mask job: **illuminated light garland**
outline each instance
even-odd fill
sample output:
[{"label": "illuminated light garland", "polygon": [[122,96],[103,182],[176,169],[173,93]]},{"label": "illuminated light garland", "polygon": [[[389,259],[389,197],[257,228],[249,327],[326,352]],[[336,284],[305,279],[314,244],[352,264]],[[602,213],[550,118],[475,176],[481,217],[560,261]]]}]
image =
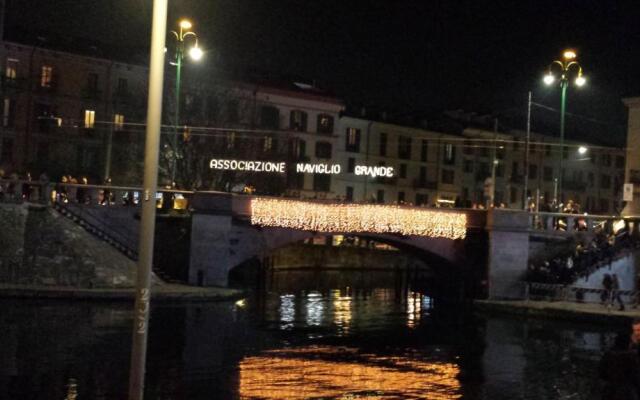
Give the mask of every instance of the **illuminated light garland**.
[{"label": "illuminated light garland", "polygon": [[459,212],[440,211],[385,205],[351,204],[323,204],[301,201],[260,198],[252,198],[251,203],[252,210],[250,222],[254,225],[289,228],[309,231],[351,233],[398,233],[396,234],[447,238],[452,239],[463,239],[466,235],[467,215]]}]

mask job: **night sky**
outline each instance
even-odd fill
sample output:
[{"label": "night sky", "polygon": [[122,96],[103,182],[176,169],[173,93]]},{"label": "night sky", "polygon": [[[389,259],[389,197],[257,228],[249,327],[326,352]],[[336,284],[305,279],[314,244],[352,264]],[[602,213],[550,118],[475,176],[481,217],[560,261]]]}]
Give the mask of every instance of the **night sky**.
[{"label": "night sky", "polygon": [[[348,104],[374,106],[397,112],[416,112],[451,109],[460,109],[503,116],[515,129],[524,127],[527,91],[533,90],[535,102],[559,109],[559,88],[552,89],[542,86],[541,78],[550,62],[558,58],[565,47],[576,49],[588,80],[586,88],[569,88],[568,111],[579,115],[568,120],[569,134],[622,136],[626,114],[620,98],[640,94],[640,2],[631,0],[573,1],[531,1],[441,0],[437,1],[223,0],[171,0],[169,23],[183,16],[192,18],[203,47],[209,49],[206,66],[213,72],[250,70],[299,76],[314,81],[345,99]],[[26,34],[60,35],[91,39],[122,50],[123,58],[135,53],[146,57],[152,0],[9,0],[5,36],[11,38]],[[534,127],[554,129],[558,116],[555,112],[534,107]]]}]

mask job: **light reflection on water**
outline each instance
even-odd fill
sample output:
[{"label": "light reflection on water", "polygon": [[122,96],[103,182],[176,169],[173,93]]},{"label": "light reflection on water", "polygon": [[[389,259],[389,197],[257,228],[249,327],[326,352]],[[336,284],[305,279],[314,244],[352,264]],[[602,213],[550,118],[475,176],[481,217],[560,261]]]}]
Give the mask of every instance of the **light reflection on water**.
[{"label": "light reflection on water", "polygon": [[[475,317],[462,314],[461,310],[445,308],[416,287],[399,286],[386,274],[376,283],[372,274],[353,273],[356,278],[339,280],[327,273],[321,282],[317,275],[296,273],[276,283],[276,290],[247,298],[244,302],[184,304],[153,304],[150,322],[145,399],[294,399],[314,397],[338,399],[362,398],[508,400],[599,399],[597,367],[602,351],[610,346],[613,327],[575,325],[564,322],[515,319],[491,316]],[[80,399],[105,400],[126,398],[132,321],[130,305],[121,303],[0,301],[0,399]]]},{"label": "light reflection on water", "polygon": [[240,363],[240,383],[239,393],[241,398],[277,399],[348,398],[365,397],[369,399],[387,399],[392,398],[415,399],[429,398],[434,400],[455,399],[460,398],[460,383],[457,378],[459,367],[454,363],[416,359],[408,355],[384,356],[361,352],[355,348],[316,346],[282,349],[266,351],[259,355],[246,357]]}]

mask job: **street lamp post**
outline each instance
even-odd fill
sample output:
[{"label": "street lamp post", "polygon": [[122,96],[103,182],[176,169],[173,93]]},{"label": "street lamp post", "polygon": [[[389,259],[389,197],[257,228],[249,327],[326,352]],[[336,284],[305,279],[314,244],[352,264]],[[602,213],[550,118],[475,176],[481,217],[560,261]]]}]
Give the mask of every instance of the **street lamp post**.
[{"label": "street lamp post", "polygon": [[181,80],[181,75],[182,63],[185,56],[185,38],[192,37],[195,41],[194,47],[189,49],[188,54],[193,60],[198,61],[202,58],[203,54],[202,50],[198,46],[197,35],[191,30],[192,26],[190,21],[184,19],[179,22],[179,31],[170,31],[176,38],[175,56],[176,76],[175,99],[175,133],[172,139],[172,145],[173,149],[172,153],[171,180],[172,186],[175,182],[177,162],[177,140],[179,133],[178,131],[180,122],[180,102]]},{"label": "street lamp post", "polygon": [[566,50],[561,60],[555,60],[549,65],[547,73],[544,78],[544,84],[551,85],[556,81],[556,77],[553,73],[553,68],[558,69],[559,65],[561,95],[560,120],[560,146],[559,167],[556,176],[557,188],[554,192],[554,199],[557,203],[557,195],[562,196],[562,181],[563,167],[565,122],[566,102],[567,90],[569,83],[569,71],[577,69],[577,76],[575,79],[576,86],[581,87],[587,82],[583,74],[582,68],[576,59],[577,55],[573,50]]}]

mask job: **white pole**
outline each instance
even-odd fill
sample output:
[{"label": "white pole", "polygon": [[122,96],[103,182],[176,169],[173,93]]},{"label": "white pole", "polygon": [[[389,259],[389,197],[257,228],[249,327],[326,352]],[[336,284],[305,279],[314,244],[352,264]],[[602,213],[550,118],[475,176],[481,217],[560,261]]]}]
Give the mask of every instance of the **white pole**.
[{"label": "white pole", "polygon": [[150,289],[155,227],[157,179],[158,175],[159,142],[160,138],[164,71],[164,56],[168,0],[154,0],[150,58],[149,85],[143,184],[142,211],[140,229],[139,252],[133,334],[133,340],[129,388],[129,400],[142,400],[144,395],[144,382],[146,358],[148,326],[150,306]]}]

